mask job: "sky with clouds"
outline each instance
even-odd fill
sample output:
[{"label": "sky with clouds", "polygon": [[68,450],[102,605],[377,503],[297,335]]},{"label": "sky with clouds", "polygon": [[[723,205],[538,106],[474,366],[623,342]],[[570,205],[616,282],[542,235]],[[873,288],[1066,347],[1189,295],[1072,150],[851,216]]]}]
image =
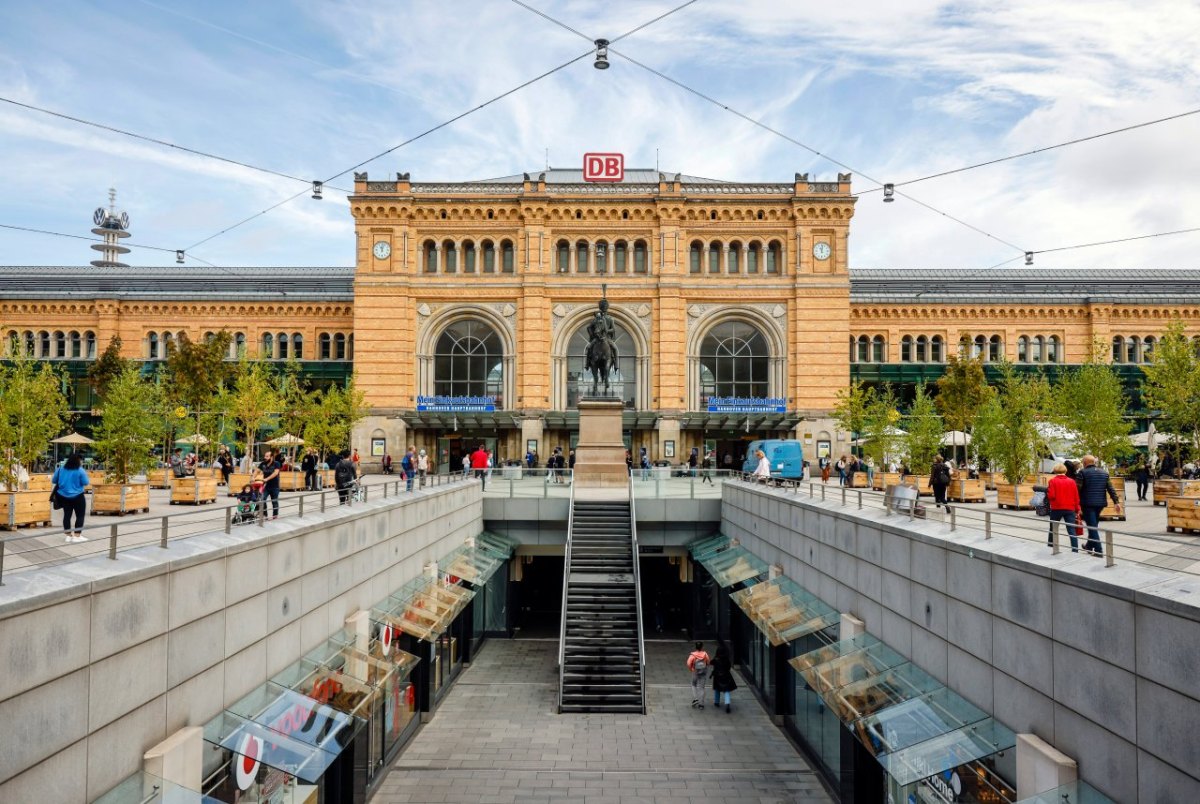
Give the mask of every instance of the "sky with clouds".
[{"label": "sky with clouds", "polygon": [[[891,0],[821,3],[792,0],[701,0],[616,44],[617,50],[853,168],[856,191],[912,178],[1200,107],[1200,5],[1193,0],[1092,0],[1088,2]],[[352,0],[259,2],[143,0],[30,4],[0,0],[0,95],[304,178],[327,178],[590,50],[587,42],[508,0]],[[1184,119],[904,188],[915,198],[999,238],[994,240],[903,198],[886,206],[877,191],[861,197],[851,231],[852,268],[984,268],[1020,255],[1007,242],[1029,251],[1200,226],[1200,114]],[[795,171],[832,179],[839,166],[680,89],[613,53],[609,71],[593,70],[591,56],[366,166],[374,176],[409,171],[414,181],[487,178],[553,166],[577,167],[585,150],[623,151],[628,165],[733,180],[790,181]],[[183,248],[305,189],[303,184],[0,104],[0,223],[85,235],[111,184],[132,220],[133,243]],[[351,265],[354,237],[345,196],[329,189],[323,202],[302,196],[193,251],[218,265]],[[1200,232],[1039,256],[1039,268],[1200,268]],[[682,0],[528,0],[592,38],[616,38]],[[0,230],[0,264],[82,264],[95,257],[85,242]],[[169,264],[171,255],[137,250],[127,258],[134,265]]]}]

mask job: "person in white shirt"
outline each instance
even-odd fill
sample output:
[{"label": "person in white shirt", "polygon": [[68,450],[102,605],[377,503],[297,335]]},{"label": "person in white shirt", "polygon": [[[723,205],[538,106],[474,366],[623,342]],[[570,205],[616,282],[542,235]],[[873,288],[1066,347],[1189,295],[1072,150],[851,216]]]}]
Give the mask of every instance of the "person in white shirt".
[{"label": "person in white shirt", "polygon": [[770,464],[765,454],[762,450],[756,450],[755,455],[757,459],[757,464],[753,474],[754,478],[759,481],[764,482],[768,481],[771,476]]}]

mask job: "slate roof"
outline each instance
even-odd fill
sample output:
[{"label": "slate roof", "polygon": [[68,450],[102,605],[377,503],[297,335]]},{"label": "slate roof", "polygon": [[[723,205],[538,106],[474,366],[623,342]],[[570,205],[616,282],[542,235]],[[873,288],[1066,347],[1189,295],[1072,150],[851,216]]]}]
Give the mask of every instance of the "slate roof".
[{"label": "slate roof", "polygon": [[858,269],[850,272],[851,300],[856,303],[962,303],[991,304],[1014,303],[1030,304],[1095,303],[1140,303],[1171,304],[1200,302],[1200,269],[1102,269],[1070,270],[1054,268],[1015,268],[1011,269]]},{"label": "slate roof", "polygon": [[0,299],[94,299],[101,298],[139,300],[237,300],[353,301],[354,267],[154,267],[100,268],[89,266],[0,266]]}]

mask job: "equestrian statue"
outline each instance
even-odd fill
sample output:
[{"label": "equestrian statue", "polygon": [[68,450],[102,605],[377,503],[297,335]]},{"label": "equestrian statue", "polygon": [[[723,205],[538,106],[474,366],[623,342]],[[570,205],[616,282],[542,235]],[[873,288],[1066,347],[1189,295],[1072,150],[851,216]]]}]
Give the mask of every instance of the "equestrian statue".
[{"label": "equestrian statue", "polygon": [[590,371],[592,376],[591,396],[601,395],[599,389],[602,382],[604,396],[611,396],[610,374],[618,365],[619,356],[616,344],[616,325],[613,319],[608,313],[609,304],[607,298],[603,297],[599,302],[598,309],[587,328],[589,340],[586,353],[585,370]]}]

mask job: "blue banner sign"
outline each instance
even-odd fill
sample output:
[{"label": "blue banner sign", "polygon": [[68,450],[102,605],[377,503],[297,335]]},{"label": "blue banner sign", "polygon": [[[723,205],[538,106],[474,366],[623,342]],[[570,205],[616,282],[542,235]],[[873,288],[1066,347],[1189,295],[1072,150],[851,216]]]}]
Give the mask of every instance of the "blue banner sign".
[{"label": "blue banner sign", "polygon": [[495,396],[417,396],[417,412],[495,412]]},{"label": "blue banner sign", "polygon": [[707,404],[707,411],[711,413],[786,413],[786,398],[734,397],[709,397]]}]

